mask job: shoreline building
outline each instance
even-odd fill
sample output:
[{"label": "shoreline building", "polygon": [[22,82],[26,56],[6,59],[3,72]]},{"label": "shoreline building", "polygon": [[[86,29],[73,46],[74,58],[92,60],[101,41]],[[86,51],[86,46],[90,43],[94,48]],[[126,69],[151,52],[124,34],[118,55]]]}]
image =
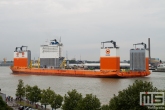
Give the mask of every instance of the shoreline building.
[{"label": "shoreline building", "polygon": [[0,97],[2,97],[3,101],[6,102],[6,94],[2,93],[1,92],[1,88],[0,91]]}]

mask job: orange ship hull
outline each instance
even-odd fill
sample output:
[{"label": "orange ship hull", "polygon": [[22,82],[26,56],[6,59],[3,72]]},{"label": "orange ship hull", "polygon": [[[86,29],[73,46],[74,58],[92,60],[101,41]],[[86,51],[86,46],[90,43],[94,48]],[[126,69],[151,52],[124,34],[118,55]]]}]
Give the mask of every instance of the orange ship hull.
[{"label": "orange ship hull", "polygon": [[116,74],[120,77],[130,78],[128,77],[140,77],[147,76],[151,74],[149,70],[145,71],[134,71],[124,72],[120,72]]},{"label": "orange ship hull", "polygon": [[13,72],[14,73],[26,74],[45,75],[49,75],[66,76],[71,76],[88,77],[98,77],[102,78],[119,77],[141,77],[150,75],[150,71],[137,72],[137,71],[122,72],[118,71],[104,70],[98,70],[100,71],[92,70],[81,70],[75,69],[77,70],[71,69],[53,69],[37,68],[26,68],[14,67],[10,67],[10,68]]}]

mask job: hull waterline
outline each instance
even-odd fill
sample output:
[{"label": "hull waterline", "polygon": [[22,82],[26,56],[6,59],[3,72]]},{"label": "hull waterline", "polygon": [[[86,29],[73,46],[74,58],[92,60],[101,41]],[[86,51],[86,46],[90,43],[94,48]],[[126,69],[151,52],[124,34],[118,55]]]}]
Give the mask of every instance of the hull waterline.
[{"label": "hull waterline", "polygon": [[67,76],[84,77],[98,77],[103,78],[124,77],[139,77],[148,76],[150,73],[150,71],[136,72],[137,71],[123,72],[118,71],[102,70],[96,70],[98,71],[92,70],[80,70],[76,69],[78,70],[72,69],[51,69],[35,68],[22,68],[14,67],[10,67],[10,68],[13,72],[15,74],[22,74],[39,75],[50,75],[63,76]]}]

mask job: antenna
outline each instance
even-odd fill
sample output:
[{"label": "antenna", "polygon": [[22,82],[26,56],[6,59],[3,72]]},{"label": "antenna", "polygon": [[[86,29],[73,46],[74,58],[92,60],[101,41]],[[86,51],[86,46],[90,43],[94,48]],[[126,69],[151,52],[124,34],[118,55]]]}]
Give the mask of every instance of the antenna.
[{"label": "antenna", "polygon": [[60,38],[59,42],[61,42],[61,35]]},{"label": "antenna", "polygon": [[66,60],[68,60],[68,54],[66,50]]},{"label": "antenna", "polygon": [[34,59],[33,64],[35,64],[35,56]]}]

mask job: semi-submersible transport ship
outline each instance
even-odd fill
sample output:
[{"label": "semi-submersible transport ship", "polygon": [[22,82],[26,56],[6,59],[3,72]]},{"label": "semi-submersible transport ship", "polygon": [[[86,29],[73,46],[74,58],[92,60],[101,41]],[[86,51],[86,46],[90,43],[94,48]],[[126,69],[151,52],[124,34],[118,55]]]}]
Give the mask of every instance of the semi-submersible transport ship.
[{"label": "semi-submersible transport ship", "polygon": [[[63,46],[61,42],[57,42],[56,40],[51,40],[45,45],[41,45],[40,48],[40,66],[34,68],[34,67],[30,66],[31,64],[31,51],[27,50],[27,46],[16,47],[15,51],[14,52],[14,61],[13,66],[10,67],[13,72],[14,73],[25,74],[46,75],[50,75],[71,76],[92,77],[106,77],[104,78],[113,77],[141,77],[150,75],[149,66],[149,62],[148,49],[146,48],[146,44],[142,43],[136,44],[134,45],[144,45],[144,48],[140,49],[135,48],[130,50],[130,69],[123,71],[120,68],[120,62],[119,47],[116,46],[116,42],[112,41],[101,42],[102,46],[100,50],[100,70],[88,70],[81,68],[71,69],[67,69],[65,60],[61,53],[62,49]],[[114,47],[106,47],[105,44],[107,45],[107,43],[112,43]]]}]

